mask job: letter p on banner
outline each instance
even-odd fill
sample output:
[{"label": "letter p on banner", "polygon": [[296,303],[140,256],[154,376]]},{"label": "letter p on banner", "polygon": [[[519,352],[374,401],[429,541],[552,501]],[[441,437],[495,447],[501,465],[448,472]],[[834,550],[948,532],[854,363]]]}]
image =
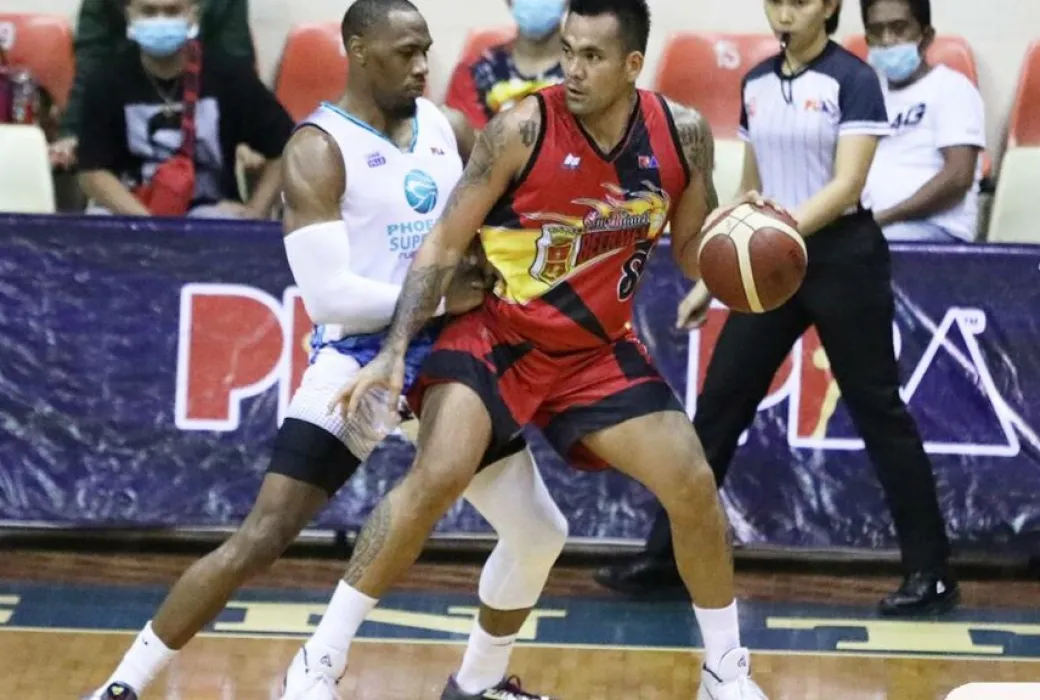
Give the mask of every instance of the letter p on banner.
[{"label": "letter p on banner", "polygon": [[972,683],[956,689],[948,696],[946,700],[1035,700],[1040,697],[1040,683]]},{"label": "letter p on banner", "polygon": [[175,421],[181,430],[233,431],[239,427],[241,400],[263,393],[278,381],[285,354],[283,312],[280,301],[261,290],[242,285],[222,284],[189,284],[182,287],[180,316]]}]

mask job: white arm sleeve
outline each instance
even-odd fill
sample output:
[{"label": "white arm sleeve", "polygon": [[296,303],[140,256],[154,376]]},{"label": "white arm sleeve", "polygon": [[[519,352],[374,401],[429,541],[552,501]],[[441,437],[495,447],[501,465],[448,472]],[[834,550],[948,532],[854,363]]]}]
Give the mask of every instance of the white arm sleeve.
[{"label": "white arm sleeve", "polygon": [[345,334],[372,333],[386,328],[390,324],[402,286],[362,277],[350,270],[350,242],[345,222],[340,221],[313,224],[292,232],[283,239],[289,265],[309,316],[316,324],[338,324]]}]

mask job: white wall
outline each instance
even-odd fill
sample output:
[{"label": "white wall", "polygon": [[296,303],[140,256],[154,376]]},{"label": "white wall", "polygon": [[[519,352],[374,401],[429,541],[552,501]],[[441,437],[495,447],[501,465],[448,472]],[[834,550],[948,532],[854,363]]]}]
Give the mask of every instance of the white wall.
[{"label": "white wall", "polygon": [[[990,149],[997,155],[1003,142],[1006,119],[1015,91],[1020,65],[1030,41],[1040,38],[1040,0],[932,0],[934,23],[940,33],[959,34],[967,38],[974,47],[979,64],[981,85],[988,108]],[[691,29],[737,32],[761,32],[767,30],[761,0],[650,0],[655,27],[652,35],[644,84],[652,80],[664,41],[670,31]],[[441,97],[468,28],[509,24],[510,20],[504,0],[414,0],[428,18],[436,44],[432,56],[431,90],[434,97]],[[295,23],[309,21],[339,21],[350,0],[251,0],[251,18],[264,77],[271,80],[288,28]],[[0,0],[0,10],[7,12],[50,12],[75,17],[79,0]],[[862,31],[858,0],[845,0],[839,36]]]}]

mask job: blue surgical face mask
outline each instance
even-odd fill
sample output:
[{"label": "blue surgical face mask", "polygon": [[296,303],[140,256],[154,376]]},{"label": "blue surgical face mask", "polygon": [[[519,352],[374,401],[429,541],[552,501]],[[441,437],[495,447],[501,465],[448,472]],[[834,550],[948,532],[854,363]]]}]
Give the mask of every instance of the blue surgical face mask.
[{"label": "blue surgical face mask", "polygon": [[139,45],[146,54],[160,58],[171,56],[181,49],[189,39],[194,38],[197,33],[197,28],[191,25],[187,18],[179,17],[138,18],[128,25],[127,36]]},{"label": "blue surgical face mask", "polygon": [[530,39],[542,39],[557,30],[564,13],[566,0],[514,0],[512,10],[520,34]]},{"label": "blue surgical face mask", "polygon": [[918,43],[904,43],[886,47],[874,47],[869,50],[869,63],[883,73],[891,82],[900,83],[908,80],[921,65],[922,59],[919,48]]}]

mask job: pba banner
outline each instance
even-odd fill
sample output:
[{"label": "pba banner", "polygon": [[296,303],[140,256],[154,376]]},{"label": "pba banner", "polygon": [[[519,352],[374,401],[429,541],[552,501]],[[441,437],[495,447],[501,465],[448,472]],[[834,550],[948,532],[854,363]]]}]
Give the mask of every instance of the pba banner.
[{"label": "pba banner", "polygon": [[[0,520],[70,527],[158,527],[232,525],[246,515],[259,484],[277,426],[306,365],[309,322],[288,271],[277,225],[258,223],[15,217],[0,217]],[[903,371],[903,395],[917,419],[936,472],[951,535],[959,543],[1010,548],[1037,540],[1040,522],[1040,248],[900,246],[895,252],[897,350]],[[894,538],[883,496],[814,332],[796,344],[738,451],[724,495],[738,540],[749,545],[876,548],[893,546]],[[715,308],[704,328],[691,334],[674,329],[675,306],[686,288],[664,246],[652,257],[637,298],[637,327],[667,379],[693,412],[697,387],[727,311]],[[646,534],[655,504],[644,489],[617,473],[588,474],[571,470],[531,434],[547,483],[571,522],[573,537],[638,540]],[[408,468],[410,446],[388,442],[320,515],[316,527],[357,528],[380,495]],[[459,504],[438,525],[443,535],[482,533],[488,528],[469,506]]]}]

